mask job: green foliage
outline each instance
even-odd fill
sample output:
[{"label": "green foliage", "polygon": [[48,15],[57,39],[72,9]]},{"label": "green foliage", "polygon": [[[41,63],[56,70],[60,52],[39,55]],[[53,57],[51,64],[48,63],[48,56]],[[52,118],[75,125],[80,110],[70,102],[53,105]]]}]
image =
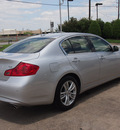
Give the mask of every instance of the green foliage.
[{"label": "green foliage", "polygon": [[89,29],[88,31],[91,21],[91,20],[86,19],[88,18],[82,18],[82,19],[78,21],[78,26],[79,32],[88,33]]},{"label": "green foliage", "polygon": [[103,32],[103,36],[104,38],[108,38],[108,39],[112,37],[112,28],[111,23],[107,22],[104,24]]},{"label": "green foliage", "polygon": [[77,19],[72,17],[73,18],[69,18],[71,19],[67,22],[66,20],[62,26],[63,31],[66,32],[78,32],[78,24]]},{"label": "green foliage", "polygon": [[82,18],[81,20],[77,21],[77,19],[73,17],[72,18],[71,17],[69,21],[65,21],[63,25],[62,26],[63,31],[66,32],[82,32],[87,33],[88,31],[89,26],[91,22],[91,21],[86,18]]},{"label": "green foliage", "polygon": [[101,31],[101,36],[103,36],[103,33],[104,21],[103,21],[100,19],[97,20],[97,21],[100,27]]},{"label": "green foliage", "polygon": [[99,25],[97,21],[92,21],[89,28],[89,33],[95,34],[101,36],[101,30]]},{"label": "green foliage", "polygon": [[8,45],[4,45],[0,46],[0,51],[2,51],[6,48],[10,46],[12,44],[6,44]]},{"label": "green foliage", "polygon": [[117,20],[113,21],[113,37],[116,39],[120,39],[120,20]]},{"label": "green foliage", "polygon": [[110,43],[120,43],[120,40],[112,39],[105,39]]},{"label": "green foliage", "polygon": [[24,35],[32,35],[32,33],[30,32],[25,32]]},{"label": "green foliage", "polygon": [[96,20],[97,21],[88,20],[87,18],[83,18],[79,20],[75,19],[77,18],[71,17],[69,21],[65,21],[62,26],[63,32],[76,32],[89,33],[87,32],[91,33],[101,36],[105,38],[111,38],[120,39],[120,20],[115,20],[110,23],[106,22],[108,23],[103,23],[105,22],[100,19]]}]

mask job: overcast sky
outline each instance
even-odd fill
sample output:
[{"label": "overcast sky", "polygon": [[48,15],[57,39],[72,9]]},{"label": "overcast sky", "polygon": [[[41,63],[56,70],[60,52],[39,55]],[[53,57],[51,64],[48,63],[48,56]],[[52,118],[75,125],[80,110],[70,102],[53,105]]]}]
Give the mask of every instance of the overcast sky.
[{"label": "overcast sky", "polygon": [[[39,4],[35,4],[25,3],[15,2],[4,0],[0,0],[0,31],[3,29],[11,29],[24,30],[28,29],[33,30],[40,29],[41,27],[42,31],[44,31],[50,28],[50,21],[53,21],[55,24],[55,28],[57,28],[57,26],[60,22],[59,17],[59,6],[43,5]],[[96,19],[96,10],[95,3],[100,2],[104,4],[101,6],[99,6],[99,18],[106,22],[107,21],[111,21],[117,19],[118,15],[118,11],[117,4],[118,0],[91,0],[92,4],[92,10],[91,15],[93,20]],[[87,18],[88,18],[88,4],[89,0],[74,0],[73,2],[69,2],[70,4],[70,17],[74,17],[78,19],[78,20],[84,17]],[[17,0],[20,1],[24,1],[36,3],[56,4],[57,5],[59,4],[59,0]],[[64,0],[64,3],[62,7],[62,22],[63,22],[68,19],[67,16],[67,6],[64,6],[67,4],[67,0]]]}]

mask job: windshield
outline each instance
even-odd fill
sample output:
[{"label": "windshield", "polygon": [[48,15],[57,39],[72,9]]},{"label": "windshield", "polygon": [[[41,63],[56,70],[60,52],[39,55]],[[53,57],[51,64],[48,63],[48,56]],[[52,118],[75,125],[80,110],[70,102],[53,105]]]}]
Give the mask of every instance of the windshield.
[{"label": "windshield", "polygon": [[30,38],[32,39],[28,39],[24,40],[12,45],[4,50],[3,51],[3,52],[12,53],[33,53],[41,51],[41,50],[51,42],[55,39],[47,38]]}]

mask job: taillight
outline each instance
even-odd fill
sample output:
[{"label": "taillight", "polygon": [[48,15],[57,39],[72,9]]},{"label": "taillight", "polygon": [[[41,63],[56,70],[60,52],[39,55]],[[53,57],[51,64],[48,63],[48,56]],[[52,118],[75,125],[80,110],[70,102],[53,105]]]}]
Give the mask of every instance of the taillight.
[{"label": "taillight", "polygon": [[37,72],[39,68],[39,66],[27,63],[20,62],[15,68],[11,69],[5,71],[4,75],[7,76],[24,76],[35,75]]}]

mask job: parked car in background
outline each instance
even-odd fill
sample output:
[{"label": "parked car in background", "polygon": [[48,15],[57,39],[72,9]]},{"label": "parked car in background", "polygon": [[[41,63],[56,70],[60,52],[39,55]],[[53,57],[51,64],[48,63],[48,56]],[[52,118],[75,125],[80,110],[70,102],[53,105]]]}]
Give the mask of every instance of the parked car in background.
[{"label": "parked car in background", "polygon": [[120,76],[120,52],[118,46],[112,46],[106,41],[102,38],[98,36],[92,34],[80,33],[58,33],[56,34],[48,34],[41,36],[34,36],[18,42],[12,45],[6,49],[2,52],[0,52],[0,101],[7,102],[14,105],[20,105],[27,106],[36,105],[51,104],[53,103],[61,109],[63,110],[67,110],[73,107],[74,104],[78,95],[87,90],[101,84],[116,78]]}]

